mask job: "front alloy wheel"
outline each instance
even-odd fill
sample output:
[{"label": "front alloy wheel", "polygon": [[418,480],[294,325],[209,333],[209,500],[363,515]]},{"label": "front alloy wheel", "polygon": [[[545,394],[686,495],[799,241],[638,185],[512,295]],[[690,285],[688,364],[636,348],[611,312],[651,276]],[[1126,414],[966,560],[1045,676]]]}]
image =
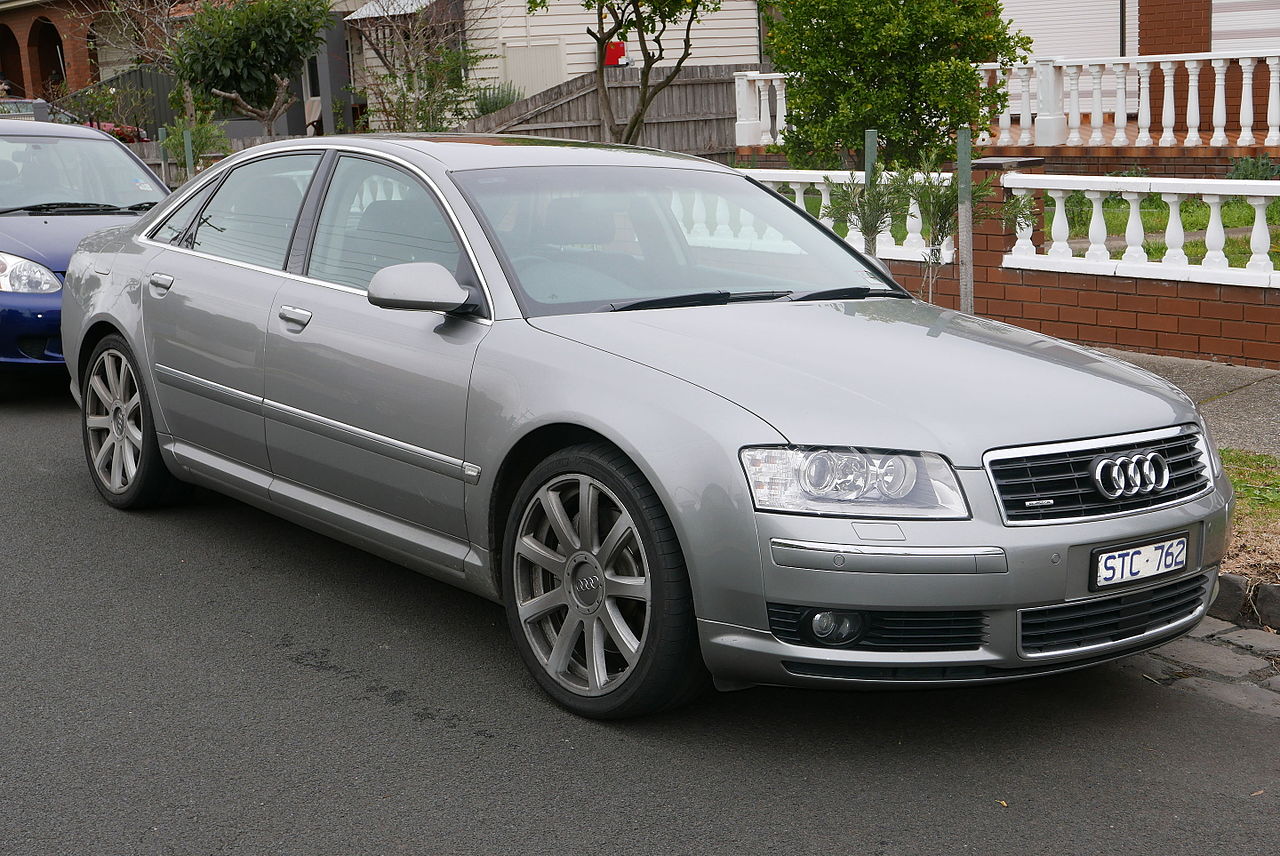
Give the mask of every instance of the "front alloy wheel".
[{"label": "front alloy wheel", "polygon": [[503,552],[503,592],[512,636],[534,678],[556,701],[577,714],[598,718],[618,718],[640,715],[681,704],[705,685],[705,671],[698,650],[691,594],[683,557],[670,521],[648,482],[623,452],[603,442],[564,448],[533,469],[517,494],[509,517]]},{"label": "front alloy wheel", "polygon": [[560,686],[579,695],[596,696],[606,693],[635,667],[646,636],[651,594],[646,557],[632,518],[618,498],[598,479],[575,473],[556,477],[540,488],[526,507],[515,546],[515,596],[522,629],[541,666]]},{"label": "front alloy wheel", "polygon": [[119,508],[144,508],[178,494],[179,483],[169,472],[162,458],[153,423],[150,400],[129,347],[121,336],[112,333],[99,341],[90,356],[81,386],[83,443],[90,473],[101,495],[111,504]]},{"label": "front alloy wheel", "polygon": [[84,403],[84,421],[90,462],[100,484],[113,494],[123,494],[137,476],[143,446],[141,392],[128,361],[120,351],[107,348],[99,354],[89,374]]}]

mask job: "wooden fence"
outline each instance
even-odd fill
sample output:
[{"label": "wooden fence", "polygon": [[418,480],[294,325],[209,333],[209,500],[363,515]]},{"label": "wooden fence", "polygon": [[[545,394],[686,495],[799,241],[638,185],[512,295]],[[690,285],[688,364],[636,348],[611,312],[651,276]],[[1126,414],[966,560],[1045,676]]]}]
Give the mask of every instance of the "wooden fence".
[{"label": "wooden fence", "polygon": [[[734,128],[736,117],[733,72],[757,68],[747,65],[685,66],[676,80],[656,98],[648,112],[639,144],[701,156],[729,163],[736,151]],[[465,132],[522,134],[589,141],[602,141],[594,74],[586,73],[491,114],[477,118],[458,129]],[[612,68],[607,70],[615,119],[625,123],[639,97],[639,71],[634,68]]]}]

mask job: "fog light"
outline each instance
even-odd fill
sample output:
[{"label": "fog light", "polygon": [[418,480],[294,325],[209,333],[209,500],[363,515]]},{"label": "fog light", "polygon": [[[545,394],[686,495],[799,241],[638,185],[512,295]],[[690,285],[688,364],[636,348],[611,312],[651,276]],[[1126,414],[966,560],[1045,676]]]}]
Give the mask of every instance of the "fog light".
[{"label": "fog light", "polygon": [[813,613],[810,619],[810,632],[817,641],[824,645],[837,646],[852,642],[862,631],[864,623],[862,614],[854,612],[839,612],[822,610]]}]

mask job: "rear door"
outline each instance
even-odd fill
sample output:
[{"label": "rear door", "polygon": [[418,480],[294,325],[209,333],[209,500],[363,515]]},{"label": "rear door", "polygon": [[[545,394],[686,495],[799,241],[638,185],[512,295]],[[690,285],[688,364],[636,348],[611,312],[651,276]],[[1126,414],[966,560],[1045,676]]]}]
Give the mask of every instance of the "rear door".
[{"label": "rear door", "polygon": [[458,567],[466,534],[463,516],[463,484],[476,475],[464,463],[464,428],[470,375],[477,347],[489,328],[486,318],[374,307],[367,300],[367,286],[374,273],[385,266],[411,262],[437,262],[454,272],[461,285],[480,287],[451,219],[432,189],[418,176],[403,167],[375,158],[343,153],[335,162],[315,222],[309,258],[298,269],[304,276],[287,280],[276,295],[267,333],[266,432],[273,471],[278,478],[272,492],[289,490],[285,480],[443,535],[436,561]]},{"label": "rear door", "polygon": [[[205,202],[198,193],[189,203],[199,209],[198,216],[185,205],[152,236],[155,241],[168,242],[144,270],[143,307],[145,336],[157,384],[156,394],[173,435],[189,446],[268,473],[262,409],[267,324],[304,195],[321,156],[310,152],[269,156],[231,169]],[[177,219],[184,211],[191,222]]]}]

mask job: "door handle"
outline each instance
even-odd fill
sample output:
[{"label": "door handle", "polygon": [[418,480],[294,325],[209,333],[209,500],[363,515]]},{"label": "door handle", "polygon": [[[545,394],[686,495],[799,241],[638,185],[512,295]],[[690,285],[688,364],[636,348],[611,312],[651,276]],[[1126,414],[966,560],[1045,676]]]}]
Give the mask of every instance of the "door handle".
[{"label": "door handle", "polygon": [[286,305],[281,305],[278,313],[278,317],[287,323],[297,325],[299,329],[304,328],[308,324],[312,317],[312,313],[308,310]]},{"label": "door handle", "polygon": [[172,287],[175,277],[159,272],[150,274],[149,281],[150,286],[163,293],[168,291]]}]

